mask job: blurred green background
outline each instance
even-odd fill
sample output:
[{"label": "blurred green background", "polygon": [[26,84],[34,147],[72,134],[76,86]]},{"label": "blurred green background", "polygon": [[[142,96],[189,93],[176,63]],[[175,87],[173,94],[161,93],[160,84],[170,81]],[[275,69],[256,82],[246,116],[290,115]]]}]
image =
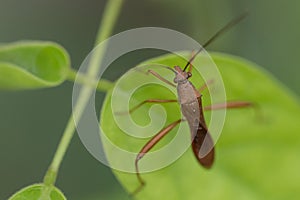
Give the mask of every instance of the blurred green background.
[{"label": "blurred green background", "polygon": [[[300,1],[290,0],[285,2],[278,0],[252,1],[230,0],[193,0],[183,1],[166,0],[162,1],[156,0],[129,0],[125,3],[114,32],[116,33],[133,28],[147,26],[154,26],[170,28],[186,34],[202,43],[229,20],[246,10],[250,10],[250,16],[244,21],[211,45],[208,49],[238,55],[255,62],[262,66],[297,94],[300,94],[299,74],[300,30],[300,15],[299,11]],[[0,199],[6,199],[16,191],[25,186],[37,182],[41,182],[54,153],[71,111],[72,83],[67,82],[60,86],[50,89],[14,92],[0,91],[0,195]],[[0,43],[4,43],[24,39],[52,40],[59,43],[65,47],[70,54],[73,68],[78,68],[85,57],[92,47],[98,26],[106,1],[84,0],[61,1],[57,0],[47,1],[29,0],[25,1],[9,0],[0,0]],[[92,157],[82,145],[76,134],[63,161],[56,185],[64,192],[68,199],[76,200],[83,199],[114,199],[111,194],[122,196],[127,196],[108,168],[104,166]],[[149,51],[148,54],[134,53],[115,63],[113,67],[106,76],[113,80],[130,68],[141,61],[158,53]],[[98,93],[97,99],[100,109],[104,94]]]}]

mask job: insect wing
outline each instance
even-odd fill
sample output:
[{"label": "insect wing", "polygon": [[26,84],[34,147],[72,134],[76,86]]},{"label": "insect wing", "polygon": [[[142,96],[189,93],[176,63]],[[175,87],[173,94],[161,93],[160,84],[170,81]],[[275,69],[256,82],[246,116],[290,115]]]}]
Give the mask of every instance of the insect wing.
[{"label": "insect wing", "polygon": [[192,148],[195,156],[201,165],[206,168],[211,168],[212,164],[213,166],[214,158],[214,144],[213,140],[211,136],[205,127],[201,126],[201,123],[200,125],[197,132],[197,133],[192,142]]}]

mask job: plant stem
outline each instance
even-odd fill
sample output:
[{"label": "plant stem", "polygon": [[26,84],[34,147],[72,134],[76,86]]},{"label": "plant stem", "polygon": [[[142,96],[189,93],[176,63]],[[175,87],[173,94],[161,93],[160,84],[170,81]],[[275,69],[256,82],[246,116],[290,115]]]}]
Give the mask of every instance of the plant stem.
[{"label": "plant stem", "polygon": [[100,79],[99,82],[94,81],[90,76],[86,76],[86,75],[79,72],[73,69],[70,69],[67,77],[69,81],[75,82],[75,81],[84,85],[91,86],[92,88],[96,88],[99,91],[106,92],[114,86],[114,83],[108,80],[104,79]]},{"label": "plant stem", "polygon": [[[49,189],[54,185],[59,168],[66,151],[74,134],[75,130],[75,123],[72,115],[71,115],[55,154],[53,159],[45,176],[44,179],[45,188],[42,192],[40,200],[45,198],[43,197],[49,197]],[[115,23],[120,12],[123,0],[109,0],[105,8],[102,20],[100,24],[96,39],[95,45],[96,45],[110,36],[112,32]],[[83,85],[82,89],[80,92],[79,97],[76,104],[73,109],[73,114],[80,118],[93,89],[88,85]],[[95,78],[95,76],[100,69],[98,63],[101,63],[105,47],[98,50],[93,54],[92,59],[88,68],[87,77]],[[106,86],[102,89],[107,89]],[[103,83],[106,81],[102,81]]]}]

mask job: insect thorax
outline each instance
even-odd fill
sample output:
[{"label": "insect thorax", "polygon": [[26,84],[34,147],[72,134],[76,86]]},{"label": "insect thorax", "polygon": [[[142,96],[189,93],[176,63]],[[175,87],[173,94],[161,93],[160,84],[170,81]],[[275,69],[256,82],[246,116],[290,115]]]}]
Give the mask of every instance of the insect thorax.
[{"label": "insect thorax", "polygon": [[179,102],[181,104],[186,104],[191,103],[196,101],[197,103],[197,96],[195,92],[195,90],[192,84],[188,81],[183,83],[181,82],[180,81],[177,85],[177,90]]}]

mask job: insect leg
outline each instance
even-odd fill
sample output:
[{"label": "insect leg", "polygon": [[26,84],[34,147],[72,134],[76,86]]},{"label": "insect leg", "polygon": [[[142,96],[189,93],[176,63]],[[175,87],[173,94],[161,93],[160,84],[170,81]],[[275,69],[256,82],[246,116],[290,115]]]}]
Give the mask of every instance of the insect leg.
[{"label": "insect leg", "polygon": [[212,79],[210,80],[209,80],[198,89],[198,92],[202,93],[206,88],[207,90],[208,85],[210,85],[215,81]]},{"label": "insect leg", "polygon": [[174,102],[178,102],[178,100],[174,99],[175,100],[161,99],[147,99],[149,100],[144,100],[144,101],[135,106],[131,109],[129,111],[130,114],[136,110],[143,105],[147,103],[165,103]]},{"label": "insect leg", "polygon": [[145,100],[137,105],[130,109],[129,112],[125,111],[115,112],[115,114],[124,115],[129,113],[130,114],[132,113],[143,105],[147,103],[165,103],[178,102],[178,100],[174,99],[175,100],[163,99],[147,99],[149,100]]},{"label": "insect leg", "polygon": [[207,106],[203,107],[204,111],[210,110],[214,110],[227,108],[232,109],[230,108],[235,108],[252,107],[254,109],[256,117],[259,121],[261,121],[265,120],[265,118],[261,109],[259,105],[255,103],[251,102],[243,101],[233,101],[231,102],[223,103]]},{"label": "insect leg", "polygon": [[207,110],[214,110],[228,108],[234,108],[251,107],[255,105],[251,102],[243,101],[233,101],[231,102],[222,103],[206,106],[204,108],[205,112]]},{"label": "insect leg", "polygon": [[148,70],[147,74],[148,73],[150,73],[162,81],[174,87],[176,87],[176,85],[166,79],[161,76],[156,72],[152,70]]},{"label": "insect leg", "polygon": [[132,196],[136,194],[141,191],[145,184],[144,180],[142,179],[140,174],[139,171],[138,164],[139,160],[143,158],[144,155],[148,152],[168,133],[181,122],[184,120],[182,119],[180,119],[176,121],[164,128],[159,132],[149,141],[148,141],[140,151],[137,156],[135,160],[135,163],[136,173],[139,183],[140,181],[140,186],[131,194]]}]

